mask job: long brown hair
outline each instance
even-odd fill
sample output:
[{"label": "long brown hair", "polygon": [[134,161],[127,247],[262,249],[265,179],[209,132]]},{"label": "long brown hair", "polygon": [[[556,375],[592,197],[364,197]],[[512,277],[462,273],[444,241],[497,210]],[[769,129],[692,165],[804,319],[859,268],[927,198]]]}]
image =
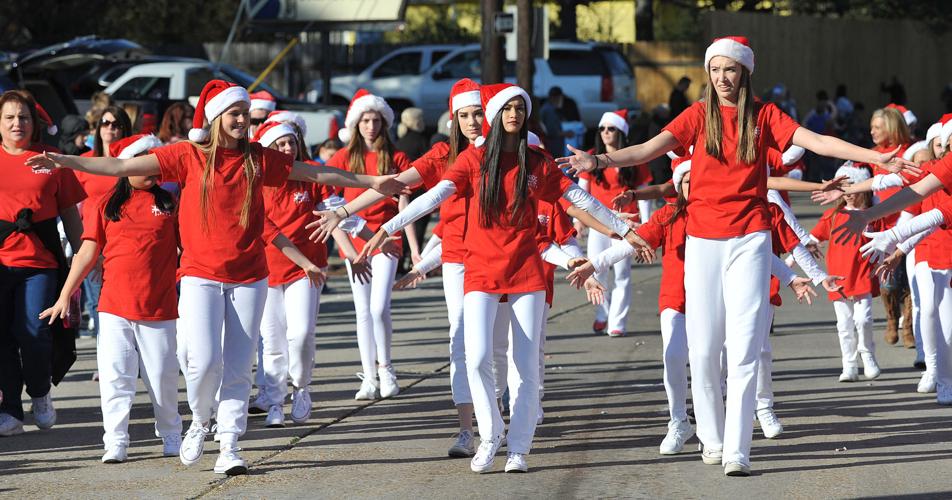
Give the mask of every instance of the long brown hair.
[{"label": "long brown hair", "polygon": [[[754,112],[755,105],[754,94],[752,89],[749,69],[740,65],[741,74],[737,104],[737,118],[738,142],[736,150],[736,160],[744,164],[754,164],[757,158],[756,135],[756,116]],[[723,134],[723,127],[719,101],[713,83],[709,81],[705,91],[705,149],[708,155],[724,161],[722,148]]]},{"label": "long brown hair", "polygon": [[164,113],[159,130],[158,137],[163,143],[167,143],[174,137],[186,137],[190,127],[192,116],[195,112],[193,107],[186,102],[176,102],[169,106]]},{"label": "long brown hair", "polygon": [[[372,146],[372,151],[377,152],[377,172],[369,175],[385,175],[390,174],[393,167],[393,158],[395,149],[389,135],[388,124],[384,121],[382,115],[378,114],[381,118],[381,129]],[[363,137],[359,132],[359,126],[354,131],[348,145],[348,164],[351,172],[357,174],[367,174],[364,162],[364,155],[368,151]]]},{"label": "long brown hair", "polygon": [[462,132],[458,119],[458,111],[453,113],[452,114],[449,135],[449,151],[446,159],[447,165],[446,164],[447,169],[453,165],[458,155],[469,146],[469,140]]},{"label": "long brown hair", "polygon": [[[619,169],[619,180],[623,186],[632,189],[639,187],[637,183],[639,178],[637,165],[632,167]],[[607,147],[601,137],[601,133],[596,130],[595,139],[595,155],[607,153]],[[623,149],[628,145],[627,138],[621,130],[616,129],[618,140],[617,149]],[[605,183],[605,177],[604,169],[595,169],[592,173],[594,180],[599,183]]]},{"label": "long brown hair", "polygon": [[[680,217],[685,214],[688,201],[683,189],[679,186],[677,190],[677,195],[676,200],[674,203],[674,210],[671,215],[663,224],[666,225],[671,225]],[[682,177],[682,183],[684,178]]]},{"label": "long brown hair", "polygon": [[508,207],[508,222],[517,227],[524,221],[526,213],[523,209],[528,199],[529,155],[531,150],[533,154],[540,154],[528,148],[528,116],[519,132],[519,141],[517,150],[518,168],[514,193],[514,198],[507,207],[502,207],[503,189],[503,174],[500,159],[503,152],[503,138],[506,133],[502,121],[503,112],[498,112],[494,118],[485,142],[485,148],[480,170],[480,189],[479,198],[480,204],[479,221],[480,227],[491,227],[498,222]]},{"label": "long brown hair", "polygon": [[36,109],[36,102],[31,93],[25,90],[13,89],[15,90],[9,90],[0,95],[0,110],[7,102],[17,102],[27,109],[30,115],[33,128],[30,141],[32,143],[38,143],[42,135],[42,126],[39,122],[39,118]]},{"label": "long brown hair", "polygon": [[[207,207],[211,196],[210,187],[213,183],[214,177],[214,167],[217,150],[221,142],[221,114],[210,123],[210,140],[206,143],[189,142],[203,153],[206,159],[205,165],[201,179],[200,209],[201,213],[203,230],[207,231],[208,227]],[[240,226],[247,229],[250,219],[250,214],[252,199],[253,187],[258,169],[256,160],[253,156],[250,141],[244,137],[238,140],[238,148],[244,156],[244,171],[247,184],[245,198],[243,202],[240,217]]]},{"label": "long brown hair", "polygon": [[121,134],[116,140],[124,138],[132,135],[132,126],[130,118],[123,108],[115,105],[110,105],[103,109],[96,121],[94,147],[93,149],[95,156],[100,157],[105,155],[106,151],[101,135],[102,119],[106,113],[112,114],[118,125]]}]

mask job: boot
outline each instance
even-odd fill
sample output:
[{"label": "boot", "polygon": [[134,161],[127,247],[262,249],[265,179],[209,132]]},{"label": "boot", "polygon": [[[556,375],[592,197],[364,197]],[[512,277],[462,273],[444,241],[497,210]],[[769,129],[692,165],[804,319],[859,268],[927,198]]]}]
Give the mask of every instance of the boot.
[{"label": "boot", "polygon": [[915,349],[915,340],[913,332],[913,325],[915,318],[913,318],[912,309],[912,299],[911,294],[907,294],[904,301],[903,310],[903,317],[905,318],[902,330],[903,345],[908,349]]},{"label": "boot", "polygon": [[901,305],[897,299],[897,293],[892,290],[882,290],[882,298],[886,315],[887,321],[885,333],[885,339],[886,343],[893,345],[898,342],[898,330],[897,328]]}]

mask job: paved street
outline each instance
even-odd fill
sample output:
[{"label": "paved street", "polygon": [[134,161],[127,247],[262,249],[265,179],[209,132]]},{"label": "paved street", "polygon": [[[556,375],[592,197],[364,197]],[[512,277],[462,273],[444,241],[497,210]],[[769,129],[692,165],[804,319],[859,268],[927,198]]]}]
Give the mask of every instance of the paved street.
[{"label": "paved street", "polygon": [[[497,459],[497,472],[479,476],[469,471],[468,460],[445,457],[457,426],[449,392],[445,313],[439,277],[428,280],[419,291],[394,294],[394,360],[403,393],[393,399],[370,403],[353,401],[359,368],[350,291],[340,276],[330,282],[335,294],[325,294],[317,330],[317,361],[312,389],[317,411],[309,425],[266,430],[261,417],[251,417],[241,453],[251,464],[251,475],[226,479],[211,472],[218,448],[209,440],[203,461],[188,469],[175,458],[161,458],[161,442],[152,435],[151,406],[141,384],[130,429],[133,441],[127,464],[101,465],[102,436],[97,383],[89,381],[95,366],[94,340],[80,340],[80,359],[65,382],[53,390],[60,421],[51,431],[38,431],[28,416],[25,435],[0,439],[0,495],[21,498],[58,497],[81,498],[100,497],[413,498],[506,497],[559,498],[585,497],[692,498],[812,498],[952,496],[950,410],[935,405],[934,396],[915,393],[919,372],[911,367],[915,352],[882,342],[882,307],[875,302],[877,352],[884,373],[876,382],[837,383],[841,365],[832,307],[823,295],[812,307],[800,305],[785,292],[786,306],[778,311],[773,339],[776,409],[787,430],[779,438],[767,441],[756,427],[753,449],[753,478],[725,478],[721,467],[703,465],[692,438],[685,454],[665,458],[657,453],[668,420],[661,378],[661,342],[656,311],[660,266],[638,266],[633,273],[633,311],[629,318],[629,337],[614,339],[591,334],[592,313],[582,294],[566,287],[561,272],[548,328],[545,419],[537,432],[527,474],[502,474],[504,455]],[[820,209],[797,203],[805,226],[813,226]],[[184,382],[180,387],[181,412],[186,413]]]}]

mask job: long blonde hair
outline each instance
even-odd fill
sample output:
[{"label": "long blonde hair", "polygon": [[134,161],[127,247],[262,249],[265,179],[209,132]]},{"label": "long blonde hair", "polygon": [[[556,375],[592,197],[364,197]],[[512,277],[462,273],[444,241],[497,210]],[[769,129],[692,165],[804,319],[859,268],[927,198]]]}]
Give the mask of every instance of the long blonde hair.
[{"label": "long blonde hair", "polygon": [[[369,175],[385,175],[390,174],[393,166],[393,158],[395,149],[390,139],[387,128],[388,124],[383,120],[381,115],[381,129],[372,146],[372,151],[377,152],[377,172]],[[363,137],[357,129],[353,131],[351,138],[347,146],[348,150],[348,163],[350,171],[355,174],[367,174],[364,162],[364,155],[368,151]]]},{"label": "long blonde hair", "polygon": [[902,114],[898,109],[892,108],[881,108],[874,111],[871,118],[871,122],[877,118],[883,119],[883,129],[885,130],[888,143],[887,146],[892,148],[911,143],[911,133]]},{"label": "long blonde hair", "polygon": [[[203,153],[206,159],[205,165],[201,179],[200,208],[203,228],[207,233],[208,227],[207,207],[211,196],[210,187],[213,183],[215,174],[214,169],[217,150],[221,142],[221,116],[217,116],[210,124],[210,140],[206,143],[189,142]],[[238,139],[238,148],[244,156],[244,171],[247,184],[245,198],[243,202],[240,217],[240,224],[244,229],[249,226],[253,187],[258,169],[256,161],[252,154],[251,145],[247,138]]]},{"label": "long blonde hair", "polygon": [[[751,85],[749,70],[741,65],[741,74],[737,104],[737,118],[738,142],[736,150],[736,159],[740,162],[746,164],[754,164],[757,158],[756,135],[756,116],[754,112],[755,104],[754,95]],[[722,153],[723,127],[719,101],[713,83],[709,82],[705,90],[705,149],[708,155],[724,160]]]}]

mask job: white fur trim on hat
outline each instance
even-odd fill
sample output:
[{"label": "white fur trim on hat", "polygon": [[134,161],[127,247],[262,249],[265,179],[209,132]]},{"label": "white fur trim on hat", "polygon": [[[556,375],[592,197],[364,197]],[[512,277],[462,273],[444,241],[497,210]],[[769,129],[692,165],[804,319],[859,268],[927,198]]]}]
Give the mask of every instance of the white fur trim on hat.
[{"label": "white fur trim on hat", "polygon": [[788,166],[799,161],[803,157],[805,153],[805,149],[799,146],[791,145],[782,155],[783,165]]},{"label": "white fur trim on hat", "polygon": [[276,102],[272,100],[264,99],[250,99],[250,110],[264,109],[270,112],[276,110]]},{"label": "white fur trim on hat", "polygon": [[349,143],[352,136],[350,129],[346,128],[342,128],[338,130],[338,138],[345,146]]},{"label": "white fur trim on hat", "polygon": [[263,147],[269,147],[278,139],[287,135],[296,136],[295,131],[292,126],[285,122],[282,122],[277,125],[274,125],[265,132],[258,141]]},{"label": "white fur trim on hat", "polygon": [[480,135],[474,141],[474,146],[476,147],[480,147],[484,145],[486,138]]},{"label": "white fur trim on hat", "polygon": [[526,117],[530,116],[532,111],[532,104],[529,96],[523,88],[514,85],[505,88],[501,90],[491,98],[489,100],[484,111],[485,115],[485,119],[491,123],[502,108],[508,101],[516,97],[522,97],[526,106]]},{"label": "white fur trim on hat", "polygon": [[[672,160],[677,159],[682,157],[678,155],[673,151],[675,150],[671,150],[666,153],[666,155]],[[690,156],[693,155],[693,145],[691,145],[686,156]]]},{"label": "white fur trim on hat", "polygon": [[690,172],[691,168],[691,160],[687,160],[682,163],[675,168],[672,175],[672,181],[676,192],[680,193],[680,185],[683,178],[686,174]]},{"label": "white fur trim on hat", "polygon": [[138,139],[124,148],[117,156],[118,159],[130,159],[140,154],[163,145],[160,139],[155,136],[150,134]]},{"label": "white fur trim on hat", "polygon": [[727,57],[736,61],[748,69],[751,74],[754,72],[754,54],[752,48],[730,38],[721,38],[716,40],[706,49],[704,63],[705,70],[709,70],[709,65],[712,58],[719,56]]},{"label": "white fur trim on hat", "polygon": [[912,111],[908,109],[902,113],[903,117],[905,121],[908,126],[914,126],[917,122],[917,117]]},{"label": "white fur trim on hat", "polygon": [[626,120],[614,112],[604,112],[598,124],[599,127],[606,126],[613,126],[617,129],[621,130],[623,134],[627,135],[629,130],[629,126]]},{"label": "white fur trim on hat", "polygon": [[852,161],[846,161],[837,170],[834,176],[836,178],[846,176],[851,184],[857,184],[869,179],[870,175],[868,170],[860,167],[856,167]]},{"label": "white fur trim on hat", "polygon": [[383,98],[372,94],[367,94],[353,101],[347,112],[345,120],[345,129],[355,129],[361,117],[365,112],[374,111],[380,113],[384,122],[384,128],[390,127],[394,122],[394,113],[392,109]]},{"label": "white fur trim on hat", "polygon": [[941,136],[942,124],[938,122],[931,125],[927,130],[925,138],[925,142],[931,146],[933,140]]},{"label": "white fur trim on hat", "polygon": [[[205,103],[204,109],[195,111],[203,113],[205,119],[209,124],[217,117],[231,106],[239,102],[246,102],[250,104],[250,98],[246,89],[239,86],[232,86],[223,90]],[[193,141],[201,143],[206,141],[209,136],[209,131],[205,128],[191,128],[188,134],[188,138]]]},{"label": "white fur trim on hat", "polygon": [[923,140],[924,141],[919,141],[909,146],[903,154],[903,158],[911,161],[916,153],[923,150],[927,149],[928,145],[927,141]]},{"label": "white fur trim on hat", "polygon": [[948,148],[949,144],[949,139],[952,134],[952,119],[943,125],[941,129],[939,137],[940,137],[942,148],[943,150]]},{"label": "white fur trim on hat", "polygon": [[528,131],[527,138],[527,145],[532,146],[541,147],[541,141],[538,135],[531,131]]},{"label": "white fur trim on hat", "polygon": [[463,92],[452,97],[452,107],[451,112],[455,114],[459,109],[470,106],[481,106],[481,99],[479,90],[475,90],[471,91]]}]

